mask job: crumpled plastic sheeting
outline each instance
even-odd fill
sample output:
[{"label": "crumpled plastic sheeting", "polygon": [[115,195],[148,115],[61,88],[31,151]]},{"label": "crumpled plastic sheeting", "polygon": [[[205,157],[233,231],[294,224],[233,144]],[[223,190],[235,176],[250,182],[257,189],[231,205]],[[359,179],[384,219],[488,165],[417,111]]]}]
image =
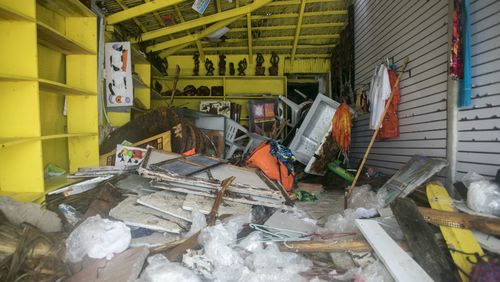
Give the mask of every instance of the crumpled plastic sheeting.
[{"label": "crumpled plastic sheeting", "polygon": [[354,268],[341,275],[339,275],[334,271],[331,272],[330,275],[333,279],[340,281],[355,281],[378,282],[390,282],[394,280],[388,271],[382,263],[378,260],[374,262],[363,267]]},{"label": "crumpled plastic sheeting", "polygon": [[476,173],[469,173],[464,176],[462,180],[468,188],[467,197],[467,206],[473,210],[479,212],[493,215],[500,216],[500,189],[499,185],[494,182],[488,180]]},{"label": "crumpled plastic sheeting", "polygon": [[215,281],[263,282],[274,281],[308,281],[297,274],[300,272],[306,271],[312,266],[312,262],[295,253],[280,252],[278,248],[275,244],[270,244],[265,249],[261,240],[262,238],[260,232],[254,232],[236,244],[237,240],[237,234],[241,230],[242,225],[249,222],[249,216],[239,216],[231,218],[228,223],[223,224],[219,222],[214,226],[203,229],[200,235],[200,243],[204,249],[204,255],[211,260],[214,266],[214,270],[212,274]]},{"label": "crumpled plastic sheeting", "polygon": [[375,209],[380,208],[384,206],[384,199],[383,195],[378,195],[382,193],[381,192],[377,194],[371,190],[371,186],[367,184],[360,186],[354,188],[348,206],[351,208],[356,208]]},{"label": "crumpled plastic sheeting", "polygon": [[196,205],[195,204],[192,210],[192,222],[190,230],[186,233],[184,234],[183,238],[188,238],[207,226],[206,218],[205,215],[200,212],[198,206]]},{"label": "crumpled plastic sheeting", "polygon": [[182,266],[178,263],[170,262],[167,258],[160,254],[158,254],[148,258],[148,265],[143,272],[141,276],[136,282],[162,282],[166,281],[185,282],[201,282],[201,280],[194,272],[187,268]]},{"label": "crumpled plastic sheeting", "polygon": [[276,244],[271,243],[264,249],[258,250],[250,255],[245,259],[245,268],[239,281],[242,282],[269,282],[278,281],[297,282],[308,281],[307,279],[299,275],[299,273],[309,270],[313,265],[311,261],[296,253],[284,252],[280,252]]},{"label": "crumpled plastic sheeting", "polygon": [[329,216],[326,223],[325,222],[325,227],[328,231],[342,233],[348,233],[359,232],[358,228],[357,228],[354,220],[361,218],[369,218],[373,217],[377,215],[377,211],[374,209],[369,209],[369,210],[362,208],[357,208],[356,210],[352,209],[348,209],[344,210],[343,214],[339,213],[335,214]]},{"label": "crumpled plastic sheeting", "polygon": [[127,249],[131,241],[131,233],[129,228],[124,223],[117,221],[112,221],[107,219],[103,219],[98,215],[88,218],[70,234],[66,241],[66,257],[72,262],[79,262],[87,255],[92,258],[100,259],[102,258],[111,259],[115,253],[121,253]]}]

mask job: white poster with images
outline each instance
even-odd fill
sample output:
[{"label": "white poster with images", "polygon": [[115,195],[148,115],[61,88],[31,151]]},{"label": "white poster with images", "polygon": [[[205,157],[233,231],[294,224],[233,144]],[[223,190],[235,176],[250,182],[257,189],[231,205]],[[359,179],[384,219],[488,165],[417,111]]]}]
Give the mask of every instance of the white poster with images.
[{"label": "white poster with images", "polygon": [[106,79],[106,97],[108,107],[114,107],[133,106],[133,86],[131,64],[130,42],[112,42],[105,44],[105,57]]}]

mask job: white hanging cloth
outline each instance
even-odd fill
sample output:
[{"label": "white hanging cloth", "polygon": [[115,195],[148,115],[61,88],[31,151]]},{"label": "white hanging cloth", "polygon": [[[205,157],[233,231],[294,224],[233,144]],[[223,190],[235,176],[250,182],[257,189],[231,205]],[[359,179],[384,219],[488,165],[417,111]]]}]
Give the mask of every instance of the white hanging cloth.
[{"label": "white hanging cloth", "polygon": [[370,120],[369,129],[375,130],[383,112],[385,107],[386,101],[390,96],[391,92],[391,88],[388,71],[387,67],[383,63],[380,66],[376,68],[374,74],[371,79],[370,90],[368,98],[370,102]]}]

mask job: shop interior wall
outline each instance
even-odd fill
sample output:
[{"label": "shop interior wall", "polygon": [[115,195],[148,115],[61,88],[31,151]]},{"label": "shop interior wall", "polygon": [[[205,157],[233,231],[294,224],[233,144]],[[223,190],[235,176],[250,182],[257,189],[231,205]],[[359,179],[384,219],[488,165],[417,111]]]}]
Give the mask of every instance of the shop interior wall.
[{"label": "shop interior wall", "polygon": [[[446,137],[447,117],[446,113],[447,81],[447,59],[448,49],[447,44],[448,0],[382,1],[358,0],[354,2],[355,18],[355,89],[368,88],[375,67],[387,57],[400,66],[406,57],[410,58],[409,71],[404,74],[400,83],[401,98],[398,115],[400,119],[400,137],[381,142],[376,140],[366,165],[384,173],[393,174],[415,154],[446,158]],[[373,133],[368,127],[369,114],[360,116],[354,124],[351,154],[351,159],[355,164],[361,160]]]},{"label": "shop interior wall", "polygon": [[457,179],[460,180],[465,173],[473,171],[492,178],[500,166],[500,0],[476,0],[471,2],[471,40],[472,54],[472,107],[458,110],[458,141],[457,164]]}]

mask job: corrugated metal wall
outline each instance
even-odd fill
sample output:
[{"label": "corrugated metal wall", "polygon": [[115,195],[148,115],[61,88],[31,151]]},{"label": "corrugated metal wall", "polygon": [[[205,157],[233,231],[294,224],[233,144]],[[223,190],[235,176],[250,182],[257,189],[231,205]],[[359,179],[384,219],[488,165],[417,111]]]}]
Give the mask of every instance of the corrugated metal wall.
[{"label": "corrugated metal wall", "polygon": [[458,128],[457,179],[466,172],[473,171],[480,173],[486,176],[494,176],[500,165],[500,0],[477,0],[471,1],[472,45],[472,82],[473,108],[460,110],[458,116]]},{"label": "corrugated metal wall", "polygon": [[[392,58],[396,64],[400,65],[406,57],[410,58],[409,68],[412,74],[405,73],[400,83],[401,95],[401,102],[399,107],[400,127],[401,134],[400,138],[375,143],[366,165],[387,173],[393,173],[416,154],[440,157],[446,157],[446,133],[447,59],[448,50],[447,43],[448,0],[443,0],[381,1],[365,0],[355,0],[355,84],[357,88],[368,85],[375,67],[386,57]],[[369,115],[364,115],[354,124],[351,155],[352,161],[357,162],[362,158],[373,132],[368,129]]]}]

